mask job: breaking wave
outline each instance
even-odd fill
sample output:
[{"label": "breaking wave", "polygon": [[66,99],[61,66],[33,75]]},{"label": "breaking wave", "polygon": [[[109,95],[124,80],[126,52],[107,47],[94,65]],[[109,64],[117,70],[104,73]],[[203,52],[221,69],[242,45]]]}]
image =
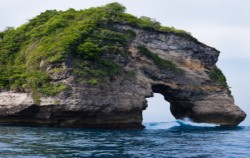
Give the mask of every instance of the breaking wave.
[{"label": "breaking wave", "polygon": [[156,122],[144,123],[145,129],[155,129],[153,130],[162,129],[183,129],[204,128],[216,128],[220,127],[220,126],[216,124],[200,123],[196,123],[191,120],[192,119],[186,118],[182,120],[178,120],[170,122]]}]

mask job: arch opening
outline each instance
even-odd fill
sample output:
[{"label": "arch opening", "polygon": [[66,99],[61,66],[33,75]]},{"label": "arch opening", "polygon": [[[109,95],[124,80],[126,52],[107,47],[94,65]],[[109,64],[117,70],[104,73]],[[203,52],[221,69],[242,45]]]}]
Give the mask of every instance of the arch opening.
[{"label": "arch opening", "polygon": [[169,102],[165,100],[163,95],[159,93],[154,93],[153,96],[154,97],[146,98],[148,103],[148,107],[144,110],[143,111],[143,123],[156,122],[170,122],[176,120],[170,111],[170,104]]}]

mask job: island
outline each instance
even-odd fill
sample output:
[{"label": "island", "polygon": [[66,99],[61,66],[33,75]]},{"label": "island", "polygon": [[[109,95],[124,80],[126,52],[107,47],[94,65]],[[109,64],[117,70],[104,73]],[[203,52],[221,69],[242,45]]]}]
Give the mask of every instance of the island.
[{"label": "island", "polygon": [[147,98],[152,97],[154,93],[161,93],[170,104],[170,111],[176,119],[190,118],[193,122],[204,123],[211,123],[226,126],[236,126],[245,119],[246,113],[236,106],[225,77],[222,72],[216,65],[220,53],[219,51],[200,42],[189,33],[185,31],[163,26],[156,20],[143,16],[139,18],[125,12],[126,8],[122,5],[116,2],[99,7],[76,11],[72,8],[65,11],[47,10],[31,20],[17,28],[10,27],[0,33],[0,124],[71,127],[130,129],[142,129],[142,111],[147,108]]}]

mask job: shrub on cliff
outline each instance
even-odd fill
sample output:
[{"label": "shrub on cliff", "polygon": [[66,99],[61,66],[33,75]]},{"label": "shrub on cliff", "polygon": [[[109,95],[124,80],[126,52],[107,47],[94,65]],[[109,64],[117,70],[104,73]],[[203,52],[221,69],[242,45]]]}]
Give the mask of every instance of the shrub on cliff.
[{"label": "shrub on cliff", "polygon": [[155,54],[150,51],[145,47],[143,46],[139,46],[138,48],[140,53],[144,54],[144,55],[150,59],[152,59],[154,63],[160,67],[161,68],[168,68],[176,72],[180,72],[182,70],[178,68],[177,67],[174,63],[170,62],[172,61],[165,60],[161,58],[156,54]]},{"label": "shrub on cliff", "polygon": [[211,72],[210,77],[210,78],[227,89],[228,90],[228,94],[232,97],[230,89],[230,87],[228,86],[226,78],[222,72],[218,67],[214,67],[216,68]]},{"label": "shrub on cliff", "polygon": [[90,42],[86,42],[81,44],[77,47],[77,53],[79,53],[83,58],[88,60],[95,59],[99,56],[100,56],[100,52],[101,52],[100,48],[96,45]]}]

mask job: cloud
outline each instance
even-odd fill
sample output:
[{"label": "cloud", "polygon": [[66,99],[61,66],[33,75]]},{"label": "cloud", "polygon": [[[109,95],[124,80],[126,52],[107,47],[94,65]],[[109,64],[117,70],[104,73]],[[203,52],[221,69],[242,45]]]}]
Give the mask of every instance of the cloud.
[{"label": "cloud", "polygon": [[198,40],[221,51],[220,58],[221,59],[240,59],[249,58],[250,60],[250,51],[249,53],[250,47],[249,43],[250,39],[250,27],[240,26],[215,25],[214,25],[209,24],[205,25],[201,25],[193,26],[189,28],[192,32],[193,36],[198,37]]}]

